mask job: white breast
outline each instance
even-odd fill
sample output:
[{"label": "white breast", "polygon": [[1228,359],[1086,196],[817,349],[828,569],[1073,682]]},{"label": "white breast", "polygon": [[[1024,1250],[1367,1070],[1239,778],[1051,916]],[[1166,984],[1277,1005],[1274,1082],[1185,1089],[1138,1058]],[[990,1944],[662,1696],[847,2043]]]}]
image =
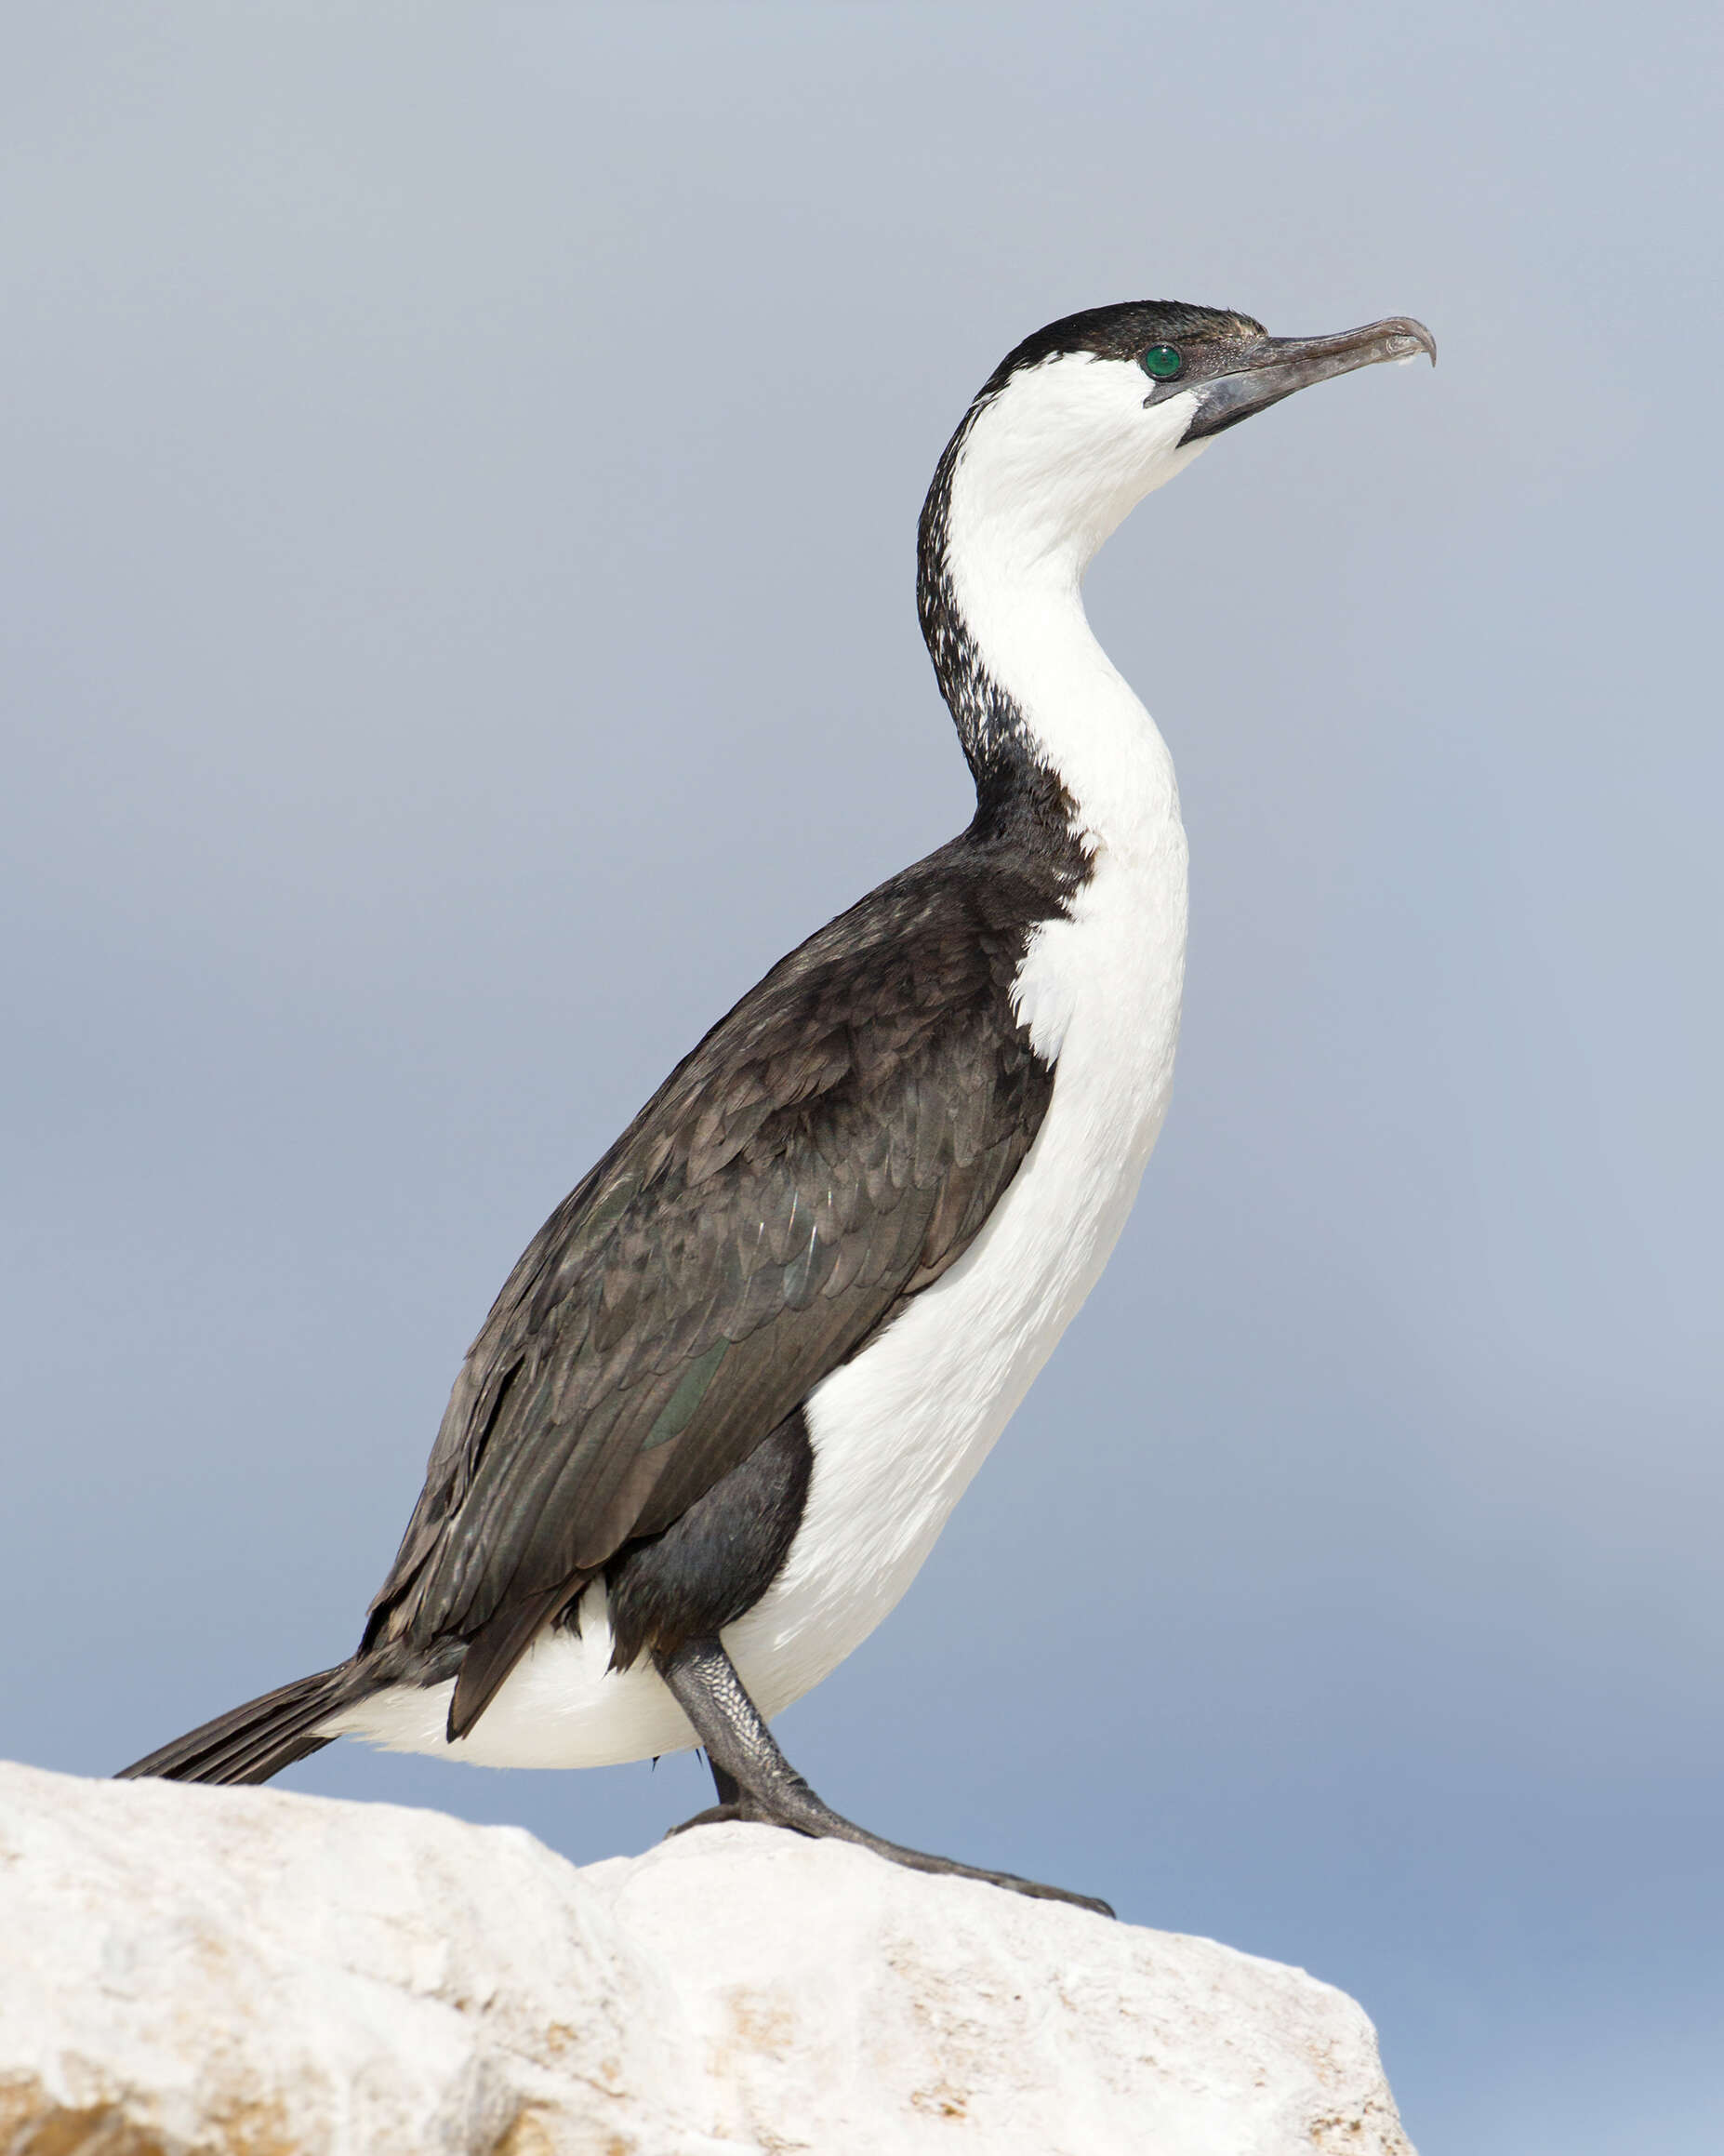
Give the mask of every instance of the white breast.
[{"label": "white breast", "polygon": [[865,1638],[906,1591],[956,1503],[1101,1271],[1122,1227],[1167,1108],[1177,1034],[1186,915],[1184,836],[1174,821],[1147,862],[1102,862],[1071,919],[1039,930],[1019,978],[1025,997],[1063,1031],[1051,1105],[1029,1155],[980,1235],[952,1271],[913,1302],[875,1343],[816,1389],[807,1409],[816,1461],[806,1513],[785,1572],[765,1597],[725,1637],[740,1673],[765,1712],[774,1713],[809,1689]]}]

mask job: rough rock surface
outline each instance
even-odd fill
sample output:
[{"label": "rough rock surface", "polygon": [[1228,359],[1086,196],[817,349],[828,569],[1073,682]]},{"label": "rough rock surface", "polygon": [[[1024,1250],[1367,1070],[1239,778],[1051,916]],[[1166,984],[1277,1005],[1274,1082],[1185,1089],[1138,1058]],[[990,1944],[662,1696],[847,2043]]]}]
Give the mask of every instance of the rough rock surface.
[{"label": "rough rock surface", "polygon": [[713,2156],[962,2151],[1007,2156],[1410,2156],[1362,2011],[1309,1976],[1203,1940],[1152,1933],[971,1883],[916,1877],[856,1851],[751,1827],[710,1828],[630,1858],[577,1870],[519,1830],[477,1828],[431,1813],[256,1790],[91,1782],[0,1763],[0,2151],[15,2156]]}]

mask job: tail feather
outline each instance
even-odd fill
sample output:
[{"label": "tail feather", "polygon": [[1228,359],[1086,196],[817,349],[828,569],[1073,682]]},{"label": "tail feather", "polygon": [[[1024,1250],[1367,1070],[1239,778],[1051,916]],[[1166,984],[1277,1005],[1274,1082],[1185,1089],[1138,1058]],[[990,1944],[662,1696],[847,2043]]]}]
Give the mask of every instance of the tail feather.
[{"label": "tail feather", "polygon": [[156,1777],[206,1784],[253,1784],[264,1782],[286,1766],[320,1750],[333,1739],[317,1734],[318,1725],[354,1695],[354,1664],[345,1663],[334,1669],[304,1677],[226,1712],[122,1770],[115,1778]]}]

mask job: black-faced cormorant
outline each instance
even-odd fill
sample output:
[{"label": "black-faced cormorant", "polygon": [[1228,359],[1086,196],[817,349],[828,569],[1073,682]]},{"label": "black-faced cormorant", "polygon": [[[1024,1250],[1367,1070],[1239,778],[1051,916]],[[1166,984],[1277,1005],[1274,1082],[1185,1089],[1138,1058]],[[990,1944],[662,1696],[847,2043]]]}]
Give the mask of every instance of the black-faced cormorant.
[{"label": "black-faced cormorant", "polygon": [[918,601],[924,637],[976,785],[975,817],[961,835],[873,891],[779,963],[695,1048],[550,1219],[515,1268],[458,1376],[415,1512],[351,1659],[231,1711],[125,1771],[203,1782],[259,1782],[340,1735],[496,1765],[594,1766],[704,1745],[721,1802],[699,1819],[744,1818],[847,1840],[905,1864],[1065,1899],[1086,1898],[889,1844],[834,1814],[787,1763],[766,1724],[863,1641],[905,1591],[967,1484],[1101,1271],[1121,1228],[1167,1108],[1179,1020],[1187,922],[1187,848],[1167,747],[1088,629],[1080,587],[1090,558],[1140,499],[1188,465],[1212,436],[1312,382],[1436,348],[1422,324],[1399,317],[1326,338],[1274,339],[1245,314],[1147,301],[1079,313],[1028,338],[989,376],[941,456],[920,520]]}]

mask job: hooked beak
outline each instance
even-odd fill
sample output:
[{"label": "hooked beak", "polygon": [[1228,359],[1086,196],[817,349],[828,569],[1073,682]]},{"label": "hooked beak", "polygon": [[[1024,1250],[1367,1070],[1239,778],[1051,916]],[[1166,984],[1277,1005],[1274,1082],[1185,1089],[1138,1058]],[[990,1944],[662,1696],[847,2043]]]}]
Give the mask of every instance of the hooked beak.
[{"label": "hooked beak", "polygon": [[1198,386],[1196,412],[1182,440],[1188,443],[1213,435],[1303,388],[1369,365],[1410,359],[1422,350],[1436,363],[1436,343],[1427,327],[1412,318],[1396,316],[1359,328],[1322,337],[1266,339],[1241,354],[1234,370]]}]

